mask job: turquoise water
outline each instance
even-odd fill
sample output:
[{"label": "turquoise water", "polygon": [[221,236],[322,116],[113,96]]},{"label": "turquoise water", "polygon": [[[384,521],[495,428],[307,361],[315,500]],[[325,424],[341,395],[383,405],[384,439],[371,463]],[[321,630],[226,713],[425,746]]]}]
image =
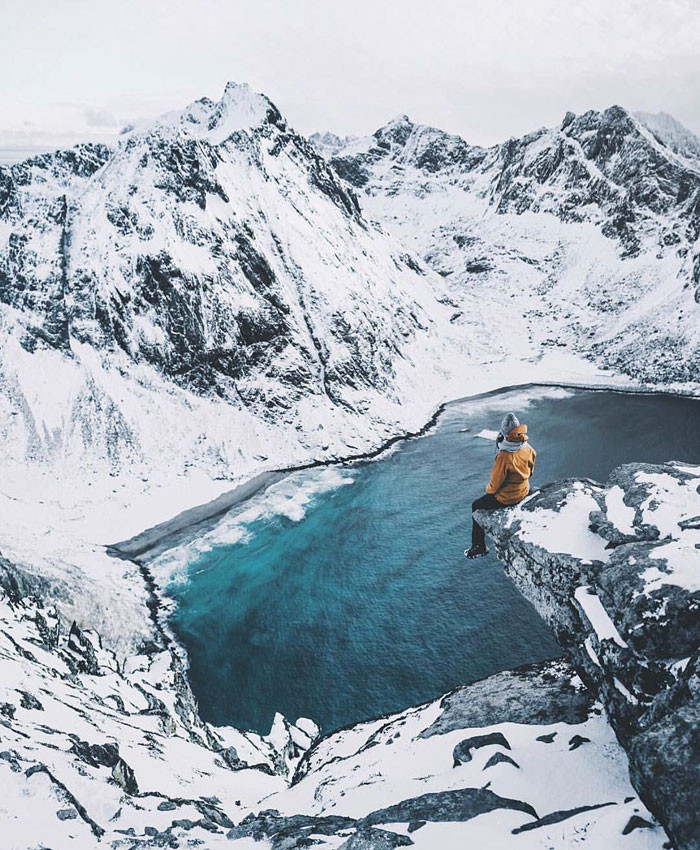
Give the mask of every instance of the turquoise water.
[{"label": "turquoise water", "polygon": [[503,412],[512,408],[529,427],[532,443],[538,452],[535,486],[560,477],[581,476],[603,480],[614,466],[625,462],[678,460],[700,463],[700,401],[581,391],[566,394],[545,389],[528,393],[513,392],[484,401],[451,405],[430,435],[406,442],[377,461],[346,467],[297,473],[224,520],[200,546],[208,551],[189,550],[190,563],[167,590],[176,602],[171,625],[189,653],[191,682],[205,720],[268,732],[276,710],[291,718],[310,716],[327,731],[352,722],[407,707],[494,672],[561,654],[544,623],[508,580],[494,556],[467,562],[462,553],[469,542],[470,502],[482,492],[493,460],[493,443],[475,436],[482,429],[497,430]]}]

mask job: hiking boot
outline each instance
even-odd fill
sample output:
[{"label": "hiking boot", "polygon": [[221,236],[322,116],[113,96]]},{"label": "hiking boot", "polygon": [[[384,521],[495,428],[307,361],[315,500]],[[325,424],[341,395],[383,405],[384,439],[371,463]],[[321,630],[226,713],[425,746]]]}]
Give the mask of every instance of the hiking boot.
[{"label": "hiking boot", "polygon": [[484,545],[484,546],[477,547],[473,546],[469,549],[464,551],[465,558],[472,559],[483,556],[489,553],[488,548]]}]

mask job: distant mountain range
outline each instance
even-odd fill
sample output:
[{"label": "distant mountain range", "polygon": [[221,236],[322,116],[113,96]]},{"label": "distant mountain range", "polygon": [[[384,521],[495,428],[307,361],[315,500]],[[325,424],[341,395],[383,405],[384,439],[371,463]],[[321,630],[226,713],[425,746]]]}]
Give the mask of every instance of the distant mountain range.
[{"label": "distant mountain range", "polygon": [[618,106],[602,112],[568,113],[559,128],[543,129],[489,148],[476,147],[436,129],[414,124],[404,115],[363,139],[340,139],[328,134],[311,138],[339,175],[358,190],[362,208],[442,276],[457,303],[466,298],[465,312],[478,313],[496,348],[508,344],[497,326],[506,308],[510,328],[544,346],[568,346],[622,371],[653,382],[697,381],[700,367],[700,243],[700,160],[695,159],[700,140],[668,116],[635,116]]},{"label": "distant mountain range", "polygon": [[[229,84],[220,102],[205,99],[123,135],[115,148],[88,143],[0,168],[0,385],[14,453],[44,461],[73,456],[118,470],[163,452],[163,438],[177,457],[212,470],[228,470],[240,454],[260,453],[268,431],[296,433],[316,452],[389,433],[411,410],[414,424],[463,378],[465,364],[532,357],[559,347],[652,383],[697,383],[700,361],[700,140],[668,116],[636,116],[619,107],[565,117],[562,123],[486,149],[401,117],[362,139],[317,134],[309,141],[294,131],[270,100],[243,85]],[[54,357],[57,383],[66,388],[51,416],[36,408],[30,354]],[[243,447],[233,434],[242,429],[251,439]]]}]

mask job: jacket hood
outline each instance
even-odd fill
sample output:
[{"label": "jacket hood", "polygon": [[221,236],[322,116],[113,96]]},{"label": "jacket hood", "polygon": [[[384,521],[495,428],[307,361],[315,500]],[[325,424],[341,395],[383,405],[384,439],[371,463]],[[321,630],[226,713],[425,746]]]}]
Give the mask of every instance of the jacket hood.
[{"label": "jacket hood", "polygon": [[514,428],[506,435],[506,439],[512,442],[524,442],[528,440],[527,429],[527,425],[521,424]]}]

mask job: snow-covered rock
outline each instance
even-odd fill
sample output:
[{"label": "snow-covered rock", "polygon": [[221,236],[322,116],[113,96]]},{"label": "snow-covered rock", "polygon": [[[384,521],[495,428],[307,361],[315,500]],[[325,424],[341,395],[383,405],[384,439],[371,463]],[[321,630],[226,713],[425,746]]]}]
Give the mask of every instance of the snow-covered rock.
[{"label": "snow-covered rock", "polygon": [[179,655],[165,635],[156,631],[141,653],[121,660],[102,646],[99,634],[74,627],[64,632],[54,610],[12,589],[0,593],[0,710],[3,847],[21,850],[42,846],[79,847],[122,846],[126,836],[141,836],[129,846],[163,846],[192,829],[199,833],[230,827],[264,796],[286,787],[285,776],[299,760],[284,761],[291,753],[276,748],[279,741],[227,728],[214,729],[200,721]]},{"label": "snow-covered rock", "polygon": [[644,800],[665,825],[678,847],[696,848],[700,839],[697,829],[700,779],[697,755],[700,714],[700,467],[668,462],[664,465],[630,464],[615,469],[605,487],[590,481],[565,481],[546,486],[512,509],[479,514],[479,521],[493,538],[506,572],[547,621],[587,685],[598,695],[629,758],[632,781]]},{"label": "snow-covered rock", "polygon": [[337,173],[357,189],[363,210],[444,278],[455,324],[483,336],[494,356],[519,344],[521,351],[554,347],[578,351],[608,365],[651,382],[697,382],[700,365],[700,169],[658,136],[641,120],[616,105],[602,112],[568,113],[559,127],[542,129],[486,149],[400,116],[365,139],[350,139],[344,146],[319,144]]}]

